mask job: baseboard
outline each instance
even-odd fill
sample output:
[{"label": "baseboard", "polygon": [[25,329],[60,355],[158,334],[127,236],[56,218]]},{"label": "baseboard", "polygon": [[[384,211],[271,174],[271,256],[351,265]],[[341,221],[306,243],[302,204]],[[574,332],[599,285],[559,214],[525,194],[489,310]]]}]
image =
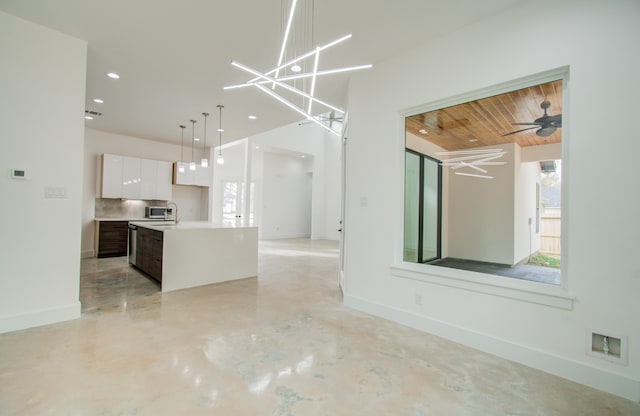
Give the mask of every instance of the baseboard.
[{"label": "baseboard", "polygon": [[81,252],[81,258],[90,258],[95,257],[95,253],[94,250],[85,250]]},{"label": "baseboard", "polygon": [[79,318],[81,315],[81,304],[79,301],[73,304],[44,310],[40,310],[11,316],[0,317],[0,333],[10,332],[70,320]]},{"label": "baseboard", "polygon": [[345,306],[408,326],[509,360],[591,387],[640,403],[640,381],[616,374],[581,363],[497,338],[409,312],[379,304],[357,297],[345,295],[344,300]]},{"label": "baseboard", "polygon": [[283,235],[275,234],[273,235],[261,235],[259,236],[259,240],[269,240],[288,239],[295,239],[310,238],[310,234],[291,234]]}]

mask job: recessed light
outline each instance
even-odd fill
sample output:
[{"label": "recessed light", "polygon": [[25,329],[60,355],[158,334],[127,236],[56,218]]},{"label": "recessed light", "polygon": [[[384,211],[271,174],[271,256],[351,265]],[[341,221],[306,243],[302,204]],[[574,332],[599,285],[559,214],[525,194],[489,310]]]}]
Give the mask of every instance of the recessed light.
[{"label": "recessed light", "polygon": [[301,155],[301,158],[305,158],[305,155]]},{"label": "recessed light", "polygon": [[196,138],[198,137],[194,138],[194,141],[200,141],[200,138]]},{"label": "recessed light", "polygon": [[254,120],[258,118],[254,115],[249,115],[248,118],[252,120]]},{"label": "recessed light", "polygon": [[95,98],[92,100],[96,103],[100,103],[100,104],[104,103],[104,100],[100,98]]},{"label": "recessed light", "polygon": [[299,65],[295,64],[293,65],[292,65],[290,69],[291,69],[292,72],[300,72],[302,69]]},{"label": "recessed light", "polygon": [[216,130],[219,132],[224,132],[224,129],[220,128]]},{"label": "recessed light", "polygon": [[475,138],[471,138],[470,140],[469,138],[469,142],[476,142],[479,140]]},{"label": "recessed light", "polygon": [[257,146],[256,144],[255,149],[260,149],[260,146]]},{"label": "recessed light", "polygon": [[108,74],[107,72],[107,76],[113,79],[119,79],[120,77],[117,73],[113,72],[109,72]]},{"label": "recessed light", "polygon": [[428,133],[426,129],[421,129],[420,128],[419,133],[423,134],[427,134]]},{"label": "recessed light", "polygon": [[85,115],[84,118],[88,120],[93,120],[93,117],[88,115]]}]

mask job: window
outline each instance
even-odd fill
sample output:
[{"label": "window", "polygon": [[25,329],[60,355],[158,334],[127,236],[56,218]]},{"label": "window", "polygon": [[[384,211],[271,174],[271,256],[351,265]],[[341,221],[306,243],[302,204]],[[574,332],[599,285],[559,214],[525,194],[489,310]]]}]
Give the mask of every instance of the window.
[{"label": "window", "polygon": [[557,71],[551,75],[546,75],[486,91],[452,99],[445,103],[429,105],[405,118],[405,191],[404,214],[404,261],[470,270],[560,285],[560,269],[549,270],[547,263],[537,267],[527,262],[541,250],[541,210],[544,199],[540,195],[541,186],[546,182],[551,168],[559,175],[562,136],[563,81],[566,72]]}]

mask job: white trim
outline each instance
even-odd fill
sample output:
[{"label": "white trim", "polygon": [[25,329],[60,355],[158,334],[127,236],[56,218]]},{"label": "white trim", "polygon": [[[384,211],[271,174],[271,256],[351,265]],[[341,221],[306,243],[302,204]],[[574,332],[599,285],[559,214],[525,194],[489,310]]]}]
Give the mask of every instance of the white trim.
[{"label": "white trim", "polygon": [[302,233],[300,234],[264,234],[259,236],[259,240],[268,240],[291,239],[300,239],[304,238],[307,239],[311,239],[311,235],[307,233],[307,234]]},{"label": "white trim", "polygon": [[640,380],[636,380],[582,363],[565,357],[558,356],[499,338],[467,329],[444,322],[349,295],[345,295],[344,300],[345,306],[408,326],[464,345],[485,352],[577,382],[636,402],[640,402]]},{"label": "white trim", "polygon": [[391,272],[394,276],[416,280],[428,283],[451,287],[502,297],[524,301],[572,311],[575,298],[567,293],[560,287],[545,283],[532,282],[524,280],[481,273],[435,266],[411,263],[403,263],[391,266]]},{"label": "white trim", "polygon": [[44,310],[39,310],[21,314],[2,317],[0,319],[0,333],[4,333],[14,331],[51,324],[74,319],[80,318],[81,314],[81,303],[78,301],[72,304],[61,306]]}]

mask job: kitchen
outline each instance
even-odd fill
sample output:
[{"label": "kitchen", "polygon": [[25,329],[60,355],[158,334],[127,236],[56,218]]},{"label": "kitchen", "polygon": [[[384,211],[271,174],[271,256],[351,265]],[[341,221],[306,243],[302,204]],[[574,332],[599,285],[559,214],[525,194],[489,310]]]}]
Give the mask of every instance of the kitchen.
[{"label": "kitchen", "polygon": [[[83,199],[82,258],[102,256],[99,228],[118,225],[120,238],[119,251],[106,255],[127,255],[127,225],[129,221],[159,220],[147,217],[145,207],[166,207],[169,200],[175,203],[179,220],[178,228],[193,228],[193,224],[220,224],[223,220],[220,193],[225,182],[243,180],[245,151],[252,151],[251,181],[255,188],[254,202],[248,216],[254,224],[260,224],[260,238],[304,237],[337,239],[339,216],[338,199],[335,190],[339,189],[336,168],[339,162],[339,141],[313,125],[299,126],[295,124],[223,146],[226,162],[223,166],[212,164],[209,183],[185,185],[174,183],[174,163],[183,153],[181,146],[85,128],[85,177]],[[156,187],[157,195],[147,194],[145,199],[126,198],[122,195],[102,193],[111,186],[103,182],[104,160],[110,161],[120,155],[129,162],[154,163],[162,170],[162,187]],[[199,161],[205,153],[202,145],[195,147],[193,159]],[[175,235],[176,228],[160,227],[165,235]],[[186,162],[191,160],[191,145],[184,148]],[[229,273],[237,278],[249,276],[250,270],[239,274]],[[278,211],[270,210],[278,201]],[[334,191],[326,192],[326,186],[330,186]],[[169,287],[164,279],[163,291]],[[218,152],[217,148],[211,148],[210,153]],[[281,171],[282,166],[287,166],[288,171]],[[118,178],[117,183],[129,181]],[[200,248],[187,241],[188,246]]]}]

